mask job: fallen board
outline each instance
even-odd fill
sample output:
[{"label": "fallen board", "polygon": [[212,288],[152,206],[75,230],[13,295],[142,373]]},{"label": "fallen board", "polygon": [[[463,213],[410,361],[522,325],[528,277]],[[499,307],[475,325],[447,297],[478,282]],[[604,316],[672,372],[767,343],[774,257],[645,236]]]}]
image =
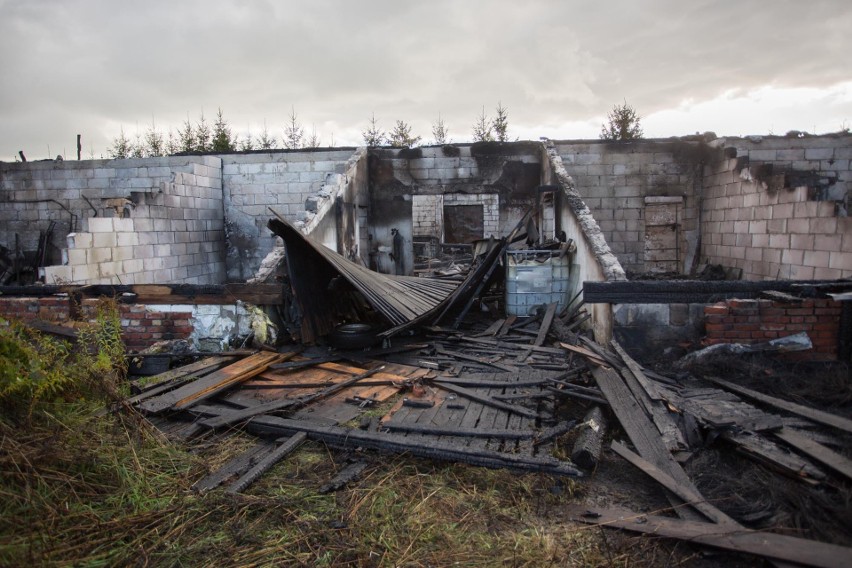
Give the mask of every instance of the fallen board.
[{"label": "fallen board", "polygon": [[844,456],[833,451],[821,444],[804,436],[796,431],[787,428],[783,428],[780,432],[776,432],[774,435],[788,445],[827,466],[844,476],[848,479],[852,481],[852,461]]},{"label": "fallen board", "polygon": [[140,409],[148,413],[156,413],[171,409],[179,410],[187,408],[200,401],[215,395],[236,384],[263,372],[269,365],[286,359],[294,355],[294,353],[283,355],[276,353],[261,352],[246,358],[203,377],[179,388],[139,404]]},{"label": "fallen board", "polygon": [[732,551],[752,554],[780,561],[822,568],[846,568],[852,555],[852,548],[773,533],[752,531],[745,529],[729,529],[713,523],[688,521],[653,515],[646,515],[621,508],[597,509],[589,510],[587,506],[569,505],[568,515],[575,521],[624,529],[636,532],[678,539]]},{"label": "fallen board", "polygon": [[756,401],[796,414],[822,424],[834,427],[852,434],[852,420],[773,397],[752,390],[721,379],[710,377],[705,377],[710,381],[724,387],[724,388]]},{"label": "fallen board", "polygon": [[[646,414],[644,410],[636,400],[618,372],[609,367],[597,367],[592,369],[592,373],[598,385],[608,401],[612,410],[641,456],[677,481],[681,485],[697,492],[696,488],[682,468],[674,459],[665,446],[656,428]],[[689,520],[701,520],[700,515],[688,507],[677,507],[678,515]],[[673,505],[679,505],[681,500],[670,493],[666,493]]]}]

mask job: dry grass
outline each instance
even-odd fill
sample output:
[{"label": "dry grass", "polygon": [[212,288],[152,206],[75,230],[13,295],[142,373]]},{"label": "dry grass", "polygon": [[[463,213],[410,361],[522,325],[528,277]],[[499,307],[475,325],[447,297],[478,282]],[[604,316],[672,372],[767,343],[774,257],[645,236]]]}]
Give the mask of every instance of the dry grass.
[{"label": "dry grass", "polygon": [[320,445],[309,444],[265,475],[243,495],[233,496],[219,490],[200,496],[188,488],[205,473],[246,448],[250,440],[236,436],[221,443],[186,449],[171,443],[132,413],[87,420],[91,407],[55,406],[25,431],[0,421],[0,565],[115,566],[224,566],[484,566],[648,566],[672,563],[669,550],[645,539],[634,539],[565,521],[561,506],[574,499],[580,485],[541,474],[518,475],[512,472],[430,462],[401,456],[375,458],[357,482],[335,494],[319,494],[318,490],[346,461]]},{"label": "dry grass", "polygon": [[359,480],[335,494],[320,494],[318,490],[351,457],[337,454],[311,442],[265,475],[243,495],[231,495],[219,490],[200,495],[190,489],[193,483],[254,443],[253,439],[240,435],[196,441],[190,446],[172,443],[132,410],[96,418],[91,417],[115,396],[115,383],[109,380],[102,392],[66,390],[61,397],[38,400],[22,422],[9,414],[0,414],[0,566],[485,566],[650,566],[676,564],[689,557],[650,540],[631,538],[566,521],[561,511],[583,486],[569,480],[419,460],[403,456],[356,456],[371,462]]}]

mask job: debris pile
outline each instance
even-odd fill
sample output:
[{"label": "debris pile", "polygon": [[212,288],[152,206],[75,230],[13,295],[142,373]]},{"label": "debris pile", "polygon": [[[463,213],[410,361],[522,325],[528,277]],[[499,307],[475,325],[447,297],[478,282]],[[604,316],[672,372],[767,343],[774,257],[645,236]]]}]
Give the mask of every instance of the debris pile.
[{"label": "debris pile", "polygon": [[247,355],[216,354],[148,379],[126,403],[144,413],[153,424],[172,437],[214,444],[240,432],[258,436],[256,445],[196,482],[195,489],[206,492],[223,484],[230,493],[244,491],[267,470],[309,440],[360,456],[323,485],[323,492],[334,492],[356,479],[374,452],[404,453],[423,458],[573,477],[593,475],[607,449],[658,482],[676,517],[622,508],[575,506],[568,511],[578,521],[653,533],[729,550],[759,555],[774,561],[823,566],[842,566],[852,550],[819,540],[824,534],[790,536],[767,531],[758,518],[735,517],[705,498],[683,466],[710,449],[752,458],[770,482],[777,473],[798,481],[808,491],[834,491],[841,501],[852,483],[852,463],[845,454],[852,430],[850,419],[754,391],[722,378],[659,374],[641,366],[614,340],[608,348],[590,339],[582,326],[589,317],[578,294],[568,302],[541,305],[531,316],[494,317],[471,307],[486,293],[496,269],[526,219],[506,238],[493,242],[476,258],[463,282],[376,275],[303,238],[283,221],[269,224],[288,246],[289,279],[303,320],[302,335],[317,338],[334,330],[332,312],[349,309],[386,325],[368,349],[346,349],[317,345],[260,350]]}]

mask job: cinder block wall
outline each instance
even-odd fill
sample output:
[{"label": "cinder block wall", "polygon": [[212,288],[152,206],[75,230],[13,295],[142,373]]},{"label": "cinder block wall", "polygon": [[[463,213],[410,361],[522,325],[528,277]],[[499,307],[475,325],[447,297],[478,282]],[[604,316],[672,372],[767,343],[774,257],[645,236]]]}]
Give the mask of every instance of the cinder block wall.
[{"label": "cinder block wall", "polygon": [[702,260],[741,269],[743,279],[834,279],[852,276],[852,217],[848,216],[852,136],[822,137],[809,138],[730,139],[723,141],[726,146],[737,149],[737,158],[723,160],[706,168],[702,222]]},{"label": "cinder block wall", "polygon": [[[40,231],[46,230],[52,220],[56,223],[47,253],[47,282],[72,281],[79,283],[141,283],[162,282],[219,283],[224,277],[224,242],[220,159],[213,156],[193,156],[119,160],[92,160],[72,162],[41,162],[21,164],[0,164],[0,200],[0,244],[14,250],[16,233],[22,251],[36,251]],[[131,217],[118,219],[126,211]]]},{"label": "cinder block wall", "polygon": [[264,257],[275,247],[275,238],[265,226],[271,214],[269,207],[291,221],[303,220],[307,201],[313,197],[328,183],[336,183],[335,175],[346,174],[347,162],[353,155],[355,148],[340,149],[222,155],[222,175],[224,191],[225,225],[228,245],[227,258],[227,276],[229,281],[243,281],[252,276]]},{"label": "cinder block wall", "polygon": [[409,273],[413,266],[413,240],[443,237],[443,206],[451,204],[483,204],[483,236],[507,234],[535,199],[535,188],[541,184],[541,152],[539,143],[516,142],[512,143],[482,143],[400,149],[370,149],[370,266],[380,272],[393,273],[394,265],[389,256],[393,239],[391,229],[397,228],[405,243],[405,270]]},{"label": "cinder block wall", "polygon": [[646,197],[681,197],[682,201],[678,208],[678,269],[682,272],[688,271],[697,252],[698,208],[697,190],[701,184],[703,161],[713,158],[716,153],[701,142],[682,140],[646,140],[626,142],[590,141],[555,141],[556,149],[569,175],[574,179],[577,190],[594,215],[612,251],[617,257],[626,271],[640,273],[654,270],[654,266],[645,264],[646,236]]}]

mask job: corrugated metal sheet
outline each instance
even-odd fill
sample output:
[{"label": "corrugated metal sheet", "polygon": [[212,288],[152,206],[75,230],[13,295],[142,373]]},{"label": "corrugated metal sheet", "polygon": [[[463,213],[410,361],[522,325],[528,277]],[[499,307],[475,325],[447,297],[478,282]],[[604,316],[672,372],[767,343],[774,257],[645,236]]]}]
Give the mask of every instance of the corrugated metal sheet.
[{"label": "corrugated metal sheet", "polygon": [[339,275],[362,295],[372,308],[383,316],[392,327],[405,325],[435,310],[458,288],[460,282],[439,279],[388,275],[377,273],[347,259],[303,234],[290,224],[277,219],[270,219],[268,227],[284,240],[289,273],[297,301],[302,311],[303,321],[303,340],[310,341],[331,331],[337,323],[345,296],[333,282]]}]

